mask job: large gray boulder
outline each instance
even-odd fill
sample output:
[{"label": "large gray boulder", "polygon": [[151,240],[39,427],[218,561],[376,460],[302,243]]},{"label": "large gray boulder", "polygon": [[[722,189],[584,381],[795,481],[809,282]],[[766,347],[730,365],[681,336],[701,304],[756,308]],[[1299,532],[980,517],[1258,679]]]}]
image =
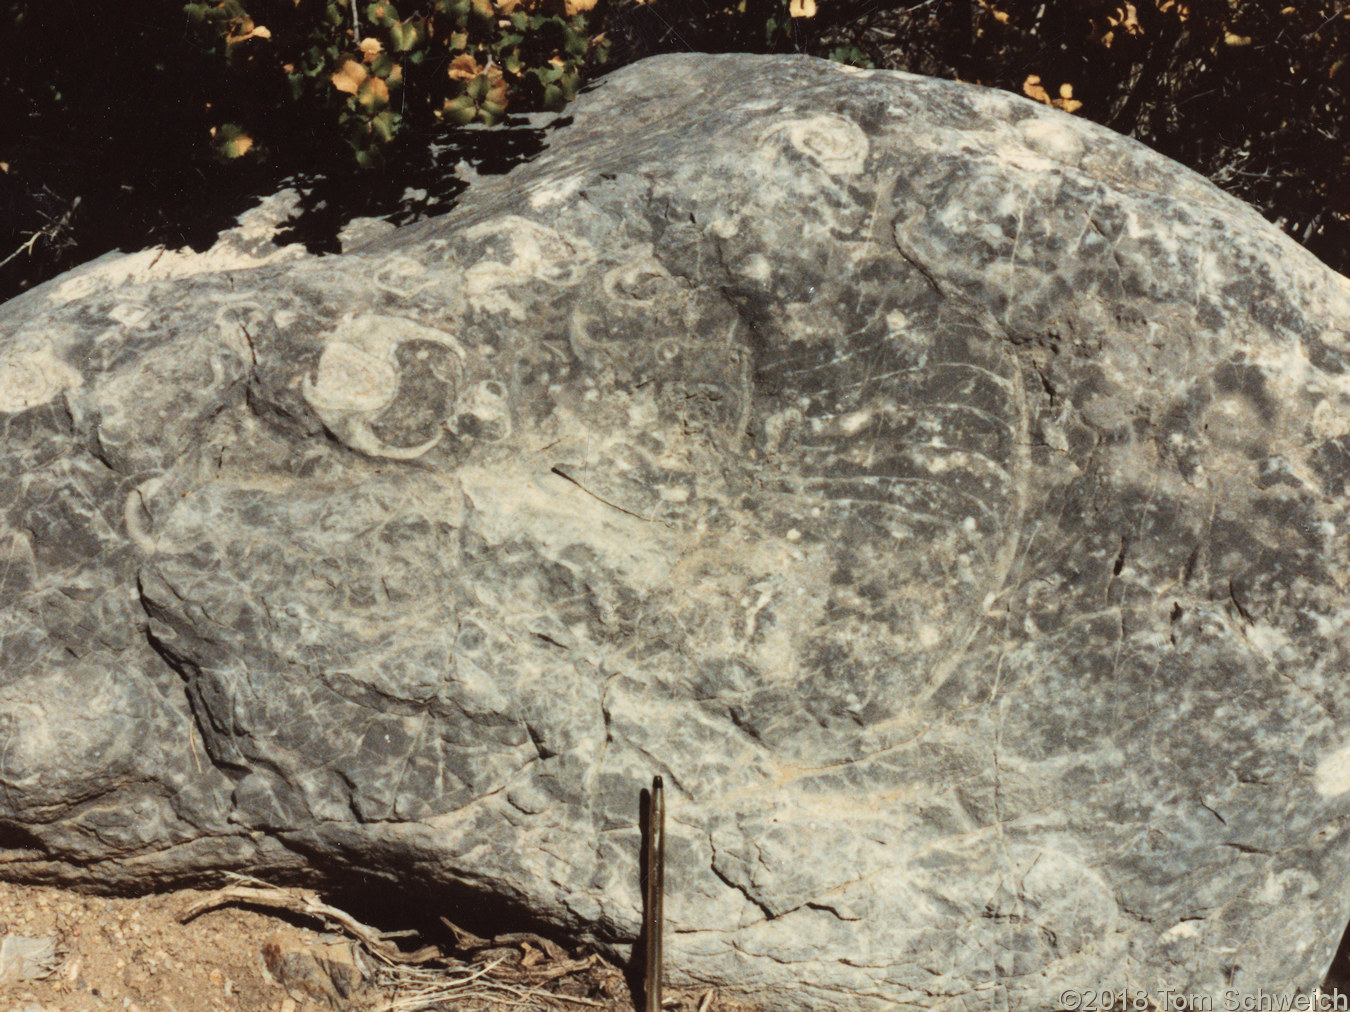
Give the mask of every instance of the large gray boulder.
[{"label": "large gray boulder", "polygon": [[637,793],[660,773],[669,792],[668,944],[672,980],[720,984],[780,1009],[1048,1009],[1065,990],[1111,987],[1177,995],[1308,991],[1320,981],[1350,914],[1350,525],[1350,284],[1188,170],[1097,126],[996,91],[800,58],[665,56],[623,69],[582,99],[543,155],[505,177],[475,181],[456,210],[332,258],[254,250],[255,261],[150,253],[101,259],[0,307],[0,875],[138,889],[234,870],[332,881],[353,870],[383,877],[414,900],[471,923],[474,902],[498,902],[624,955],[639,929]]}]

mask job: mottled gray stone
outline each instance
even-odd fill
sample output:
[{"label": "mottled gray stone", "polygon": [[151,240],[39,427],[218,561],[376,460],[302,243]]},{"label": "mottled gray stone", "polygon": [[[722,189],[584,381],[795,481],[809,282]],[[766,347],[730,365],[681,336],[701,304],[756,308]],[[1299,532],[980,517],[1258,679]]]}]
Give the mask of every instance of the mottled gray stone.
[{"label": "mottled gray stone", "polygon": [[398,230],[337,258],[274,252],[266,262],[150,253],[101,259],[0,308],[0,822],[5,876],[139,888],[236,868],[267,875],[374,873],[463,920],[466,897],[492,897],[623,954],[639,928],[637,793],[659,772],[669,785],[670,977],[737,988],[780,1009],[1043,1009],[1065,988],[1127,987],[1194,994],[1311,989],[1325,970],[1350,913],[1347,488],[1350,460],[1350,284],[1191,172],[1099,127],[996,91],[797,58],[667,56],[622,70],[584,97],[543,156],[505,177],[477,179],[453,214]]}]

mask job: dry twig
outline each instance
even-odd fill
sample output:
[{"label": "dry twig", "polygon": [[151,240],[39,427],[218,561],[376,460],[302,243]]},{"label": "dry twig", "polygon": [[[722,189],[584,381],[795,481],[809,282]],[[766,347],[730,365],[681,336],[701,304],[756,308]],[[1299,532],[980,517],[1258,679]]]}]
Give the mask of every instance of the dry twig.
[{"label": "dry twig", "polygon": [[388,964],[420,964],[441,957],[439,948],[428,946],[406,954],[388,939],[405,933],[385,933],[361,923],[345,912],[322,902],[309,890],[275,887],[245,876],[232,875],[239,883],[218,890],[187,907],[179,916],[180,923],[185,923],[210,910],[233,903],[239,903],[284,910],[300,915],[319,919],[332,928],[344,931],[359,942],[375,957]]}]

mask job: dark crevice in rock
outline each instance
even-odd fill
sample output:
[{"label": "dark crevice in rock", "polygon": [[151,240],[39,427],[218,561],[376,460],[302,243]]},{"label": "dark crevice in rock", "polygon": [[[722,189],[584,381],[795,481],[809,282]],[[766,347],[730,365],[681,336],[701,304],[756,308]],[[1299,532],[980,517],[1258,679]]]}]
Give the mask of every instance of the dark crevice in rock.
[{"label": "dark crevice in rock", "polygon": [[721,871],[714,860],[711,866],[711,870],[724,885],[736,891],[760,911],[766,921],[771,921],[780,915],[774,912],[772,908],[751,893],[747,888],[736,882]]}]

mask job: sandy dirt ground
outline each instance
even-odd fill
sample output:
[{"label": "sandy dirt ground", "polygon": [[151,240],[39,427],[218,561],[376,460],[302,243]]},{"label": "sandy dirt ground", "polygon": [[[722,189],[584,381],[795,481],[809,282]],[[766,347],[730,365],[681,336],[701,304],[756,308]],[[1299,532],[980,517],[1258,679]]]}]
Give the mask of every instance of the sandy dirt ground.
[{"label": "sandy dirt ground", "polygon": [[[424,946],[419,953],[446,956],[412,964],[423,938],[399,938],[396,943],[310,892],[242,886],[211,892],[185,890],[134,898],[94,896],[53,888],[0,883],[0,1012],[438,1012],[635,1012],[643,1007],[634,1001],[623,973],[594,954],[566,950],[537,934],[515,933],[484,940],[446,930],[445,952]],[[663,1012],[767,1012],[722,993],[665,989]],[[1350,988],[1350,942],[1343,945],[1324,987],[1343,992]]]},{"label": "sandy dirt ground", "polygon": [[[290,889],[258,893],[266,902],[245,903],[227,894],[186,890],[133,898],[90,896],[56,888],[0,883],[0,1012],[415,1012],[419,1010],[631,1012],[636,1008],[622,972],[593,954],[565,950],[551,941],[528,934],[500,935],[490,940],[460,936],[459,950],[418,964],[405,962],[418,940],[403,940],[397,945],[356,921],[340,923],[342,912],[329,907],[327,916],[305,911],[324,906],[314,895]],[[709,991],[688,993],[667,989],[665,1012],[755,1012],[750,1007]]]}]

